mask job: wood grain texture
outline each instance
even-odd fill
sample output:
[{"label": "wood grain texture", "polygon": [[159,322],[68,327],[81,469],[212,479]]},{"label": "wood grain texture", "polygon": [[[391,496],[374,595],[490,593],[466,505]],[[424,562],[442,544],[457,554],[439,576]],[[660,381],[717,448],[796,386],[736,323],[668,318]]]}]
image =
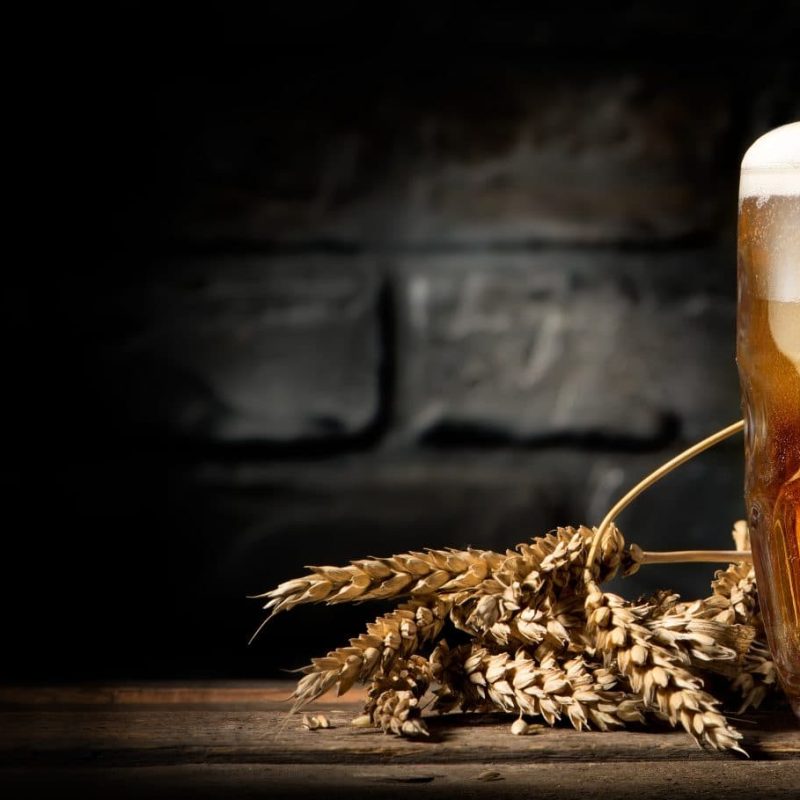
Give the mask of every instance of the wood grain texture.
[{"label": "wood grain texture", "polygon": [[[723,769],[709,771],[707,762],[638,763],[627,773],[620,773],[619,765],[593,762],[579,769],[565,769],[560,764],[495,764],[489,761],[462,765],[427,764],[354,768],[349,765],[318,765],[312,770],[300,770],[290,765],[182,765],[135,769],[119,768],[63,768],[47,771],[0,770],[0,788],[8,789],[7,797],[165,798],[176,800],[291,798],[335,800],[365,797],[374,800],[409,797],[418,800],[490,798],[494,800],[576,800],[711,800],[755,796],[779,800],[797,799],[800,782],[800,765],[796,762],[726,763]],[[497,773],[497,780],[485,781],[478,777],[489,770]]]},{"label": "wood grain texture", "polygon": [[[532,735],[514,738],[509,731],[511,715],[454,715],[429,718],[431,737],[423,741],[401,740],[371,729],[353,728],[349,723],[359,711],[359,698],[324,698],[311,708],[328,714],[332,729],[306,731],[299,716],[288,717],[282,699],[289,694],[290,684],[263,684],[181,685],[5,689],[0,696],[0,784],[40,797],[66,790],[108,796],[210,797],[225,794],[248,797],[263,794],[284,797],[392,797],[414,788],[414,797],[445,797],[457,792],[467,797],[519,797],[523,788],[537,787],[537,797],[605,796],[613,780],[616,797],[720,797],[747,783],[764,787],[770,797],[795,797],[800,780],[800,730],[790,716],[755,715],[739,722],[751,760],[701,750],[683,733],[666,728],[606,733],[579,733],[567,727],[542,728]],[[487,783],[477,777],[489,769],[500,774]]]}]

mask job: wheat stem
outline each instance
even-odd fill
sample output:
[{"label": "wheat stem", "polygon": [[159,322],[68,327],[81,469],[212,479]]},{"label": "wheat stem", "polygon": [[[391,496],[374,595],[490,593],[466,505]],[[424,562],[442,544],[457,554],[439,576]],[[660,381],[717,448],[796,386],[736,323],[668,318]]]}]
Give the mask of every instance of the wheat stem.
[{"label": "wheat stem", "polygon": [[702,452],[739,432],[744,429],[744,421],[740,420],[697,443],[668,461],[655,470],[638,483],[613,505],[602,521],[597,529],[587,561],[587,565],[590,569],[593,564],[601,541],[608,527],[625,508],[642,493],[674,469],[690,460]]},{"label": "wheat stem", "polygon": [[641,550],[637,545],[633,544],[630,548],[631,555],[638,564],[676,563],[688,563],[692,562],[705,563],[729,563],[748,562],[752,561],[751,551],[747,550],[696,550],[674,551],[662,551],[654,552]]}]

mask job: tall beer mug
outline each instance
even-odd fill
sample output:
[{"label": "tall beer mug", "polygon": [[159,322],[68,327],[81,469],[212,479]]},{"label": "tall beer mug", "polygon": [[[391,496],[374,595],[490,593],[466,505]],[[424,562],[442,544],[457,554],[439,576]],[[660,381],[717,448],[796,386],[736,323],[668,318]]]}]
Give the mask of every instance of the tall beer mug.
[{"label": "tall beer mug", "polygon": [[737,356],[745,421],[746,476],[745,496],[759,597],[768,640],[781,682],[796,714],[800,717],[800,121],[777,128],[757,140],[746,153],[742,162],[739,202]]}]

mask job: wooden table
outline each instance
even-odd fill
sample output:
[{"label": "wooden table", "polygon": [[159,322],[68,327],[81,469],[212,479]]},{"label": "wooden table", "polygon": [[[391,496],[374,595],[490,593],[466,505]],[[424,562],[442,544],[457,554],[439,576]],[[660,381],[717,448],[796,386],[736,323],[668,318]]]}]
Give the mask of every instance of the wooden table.
[{"label": "wooden table", "polygon": [[759,796],[770,798],[800,798],[800,730],[791,716],[755,715],[739,721],[751,759],[702,751],[684,733],[663,729],[653,732],[578,733],[568,728],[543,728],[530,736],[512,737],[509,716],[448,715],[429,719],[431,737],[423,741],[404,740],[348,725],[360,707],[358,697],[324,698],[311,709],[328,715],[333,728],[311,731],[301,727],[301,717],[287,718],[282,700],[290,693],[289,683],[72,688],[0,688],[0,789],[4,798],[52,797],[289,798],[454,798],[672,798]]}]

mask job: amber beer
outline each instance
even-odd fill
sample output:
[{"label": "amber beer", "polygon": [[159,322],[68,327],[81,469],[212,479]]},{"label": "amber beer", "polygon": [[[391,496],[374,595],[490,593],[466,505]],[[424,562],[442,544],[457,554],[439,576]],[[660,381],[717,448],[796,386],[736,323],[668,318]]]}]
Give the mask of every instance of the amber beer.
[{"label": "amber beer", "polygon": [[745,493],[758,590],[769,644],[784,688],[795,712],[800,718],[800,122],[781,127],[763,136],[748,150],[742,163],[739,206],[737,359],[740,375],[745,423],[746,476]]}]

